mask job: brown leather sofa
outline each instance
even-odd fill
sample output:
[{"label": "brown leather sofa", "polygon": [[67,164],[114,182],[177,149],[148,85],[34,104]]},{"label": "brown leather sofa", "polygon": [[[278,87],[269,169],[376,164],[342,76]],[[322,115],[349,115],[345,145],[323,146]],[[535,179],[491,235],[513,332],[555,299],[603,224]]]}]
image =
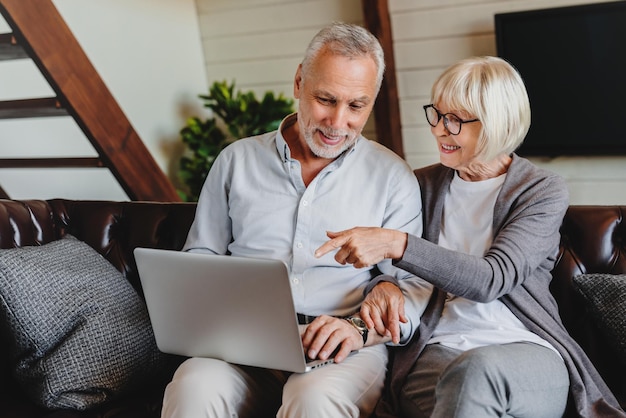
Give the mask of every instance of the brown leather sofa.
[{"label": "brown leather sofa", "polygon": [[[132,251],[138,246],[174,249],[181,249],[194,216],[195,204],[185,203],[112,202],[106,201],[75,201],[57,199],[53,200],[0,201],[0,249],[31,245],[41,245],[57,239],[68,233],[86,242],[106,257],[116,268],[120,270],[136,289],[141,290]],[[626,401],[625,369],[587,314],[582,299],[572,287],[572,276],[582,273],[626,273],[626,206],[571,206],[565,218],[562,230],[562,244],[557,265],[554,271],[552,290],[559,304],[564,322],[572,334],[588,353],[622,404]],[[0,339],[0,416],[7,418],[49,417],[60,418],[80,417],[155,418],[159,416],[164,383],[138,389],[131,395],[100,408],[84,412],[42,410],[24,398],[11,376],[7,359],[7,342]]]}]

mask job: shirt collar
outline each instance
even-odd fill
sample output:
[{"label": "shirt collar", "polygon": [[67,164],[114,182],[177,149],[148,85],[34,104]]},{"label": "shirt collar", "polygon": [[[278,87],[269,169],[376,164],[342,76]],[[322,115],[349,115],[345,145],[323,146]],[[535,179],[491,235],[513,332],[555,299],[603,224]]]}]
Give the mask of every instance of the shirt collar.
[{"label": "shirt collar", "polygon": [[276,144],[277,150],[281,158],[285,163],[291,161],[291,153],[289,147],[286,142],[282,133],[286,129],[296,123],[297,123],[297,113],[294,112],[284,118],[281,122],[278,128],[276,136]]}]

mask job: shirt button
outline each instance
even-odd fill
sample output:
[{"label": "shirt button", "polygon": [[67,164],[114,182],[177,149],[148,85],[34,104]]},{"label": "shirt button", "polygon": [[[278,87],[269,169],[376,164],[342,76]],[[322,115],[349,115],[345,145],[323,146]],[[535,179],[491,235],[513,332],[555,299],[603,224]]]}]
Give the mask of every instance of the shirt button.
[{"label": "shirt button", "polygon": [[296,246],[300,249],[303,248],[303,244],[300,242],[298,242]]},{"label": "shirt button", "polygon": [[308,202],[307,200],[303,200],[302,203],[303,206],[308,206]]},{"label": "shirt button", "polygon": [[292,282],[294,283],[292,284],[297,284],[295,285],[299,284],[299,279],[297,278],[293,278]]}]

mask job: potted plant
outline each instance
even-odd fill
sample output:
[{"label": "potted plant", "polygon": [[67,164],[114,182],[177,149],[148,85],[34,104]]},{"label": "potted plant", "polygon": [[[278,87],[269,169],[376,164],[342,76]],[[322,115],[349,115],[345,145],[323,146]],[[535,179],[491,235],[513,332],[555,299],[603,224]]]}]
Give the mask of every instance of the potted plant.
[{"label": "potted plant", "polygon": [[180,131],[181,139],[186,145],[189,152],[180,159],[179,175],[182,181],[187,187],[188,191],[178,190],[179,194],[184,201],[197,201],[203,184],[210,169],[215,159],[221,150],[231,143],[241,138],[260,134],[277,129],[282,119],[294,111],[294,101],[280,94],[276,95],[268,90],[260,101],[252,91],[244,92],[239,91],[235,92],[235,81],[229,84],[225,81],[215,82],[210,86],[208,95],[198,95],[204,102],[204,106],[212,110],[213,116],[204,120],[197,117],[192,117],[188,119],[184,128]]}]

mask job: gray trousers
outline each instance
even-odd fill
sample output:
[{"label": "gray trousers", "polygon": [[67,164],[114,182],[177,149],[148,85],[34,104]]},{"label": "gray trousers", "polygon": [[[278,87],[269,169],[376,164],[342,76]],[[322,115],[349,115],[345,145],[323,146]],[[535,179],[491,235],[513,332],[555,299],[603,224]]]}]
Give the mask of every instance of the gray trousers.
[{"label": "gray trousers", "polygon": [[562,417],[566,407],[569,389],[569,376],[563,360],[552,350],[536,344],[523,342],[499,345],[491,345],[466,351],[453,349],[437,344],[428,344],[408,376],[400,397],[403,416],[417,418],[423,417],[448,418],[480,418],[484,417],[549,418]]}]

